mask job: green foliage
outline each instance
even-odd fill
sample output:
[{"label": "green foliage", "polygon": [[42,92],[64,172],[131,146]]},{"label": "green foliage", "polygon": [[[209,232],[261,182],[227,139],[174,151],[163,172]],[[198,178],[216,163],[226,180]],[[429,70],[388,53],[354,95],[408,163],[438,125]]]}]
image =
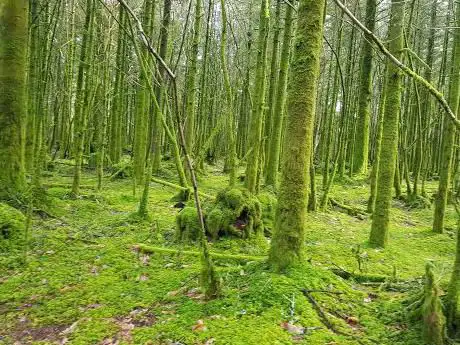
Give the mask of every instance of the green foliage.
[{"label": "green foliage", "polygon": [[10,249],[14,248],[23,243],[25,226],[26,221],[24,215],[18,210],[4,203],[0,203],[0,252],[6,252]]},{"label": "green foliage", "polygon": [[264,229],[267,234],[271,234],[273,227],[274,223],[277,204],[277,200],[276,195],[270,192],[262,192],[257,195],[257,199],[258,199],[261,205],[262,213],[262,218]]}]

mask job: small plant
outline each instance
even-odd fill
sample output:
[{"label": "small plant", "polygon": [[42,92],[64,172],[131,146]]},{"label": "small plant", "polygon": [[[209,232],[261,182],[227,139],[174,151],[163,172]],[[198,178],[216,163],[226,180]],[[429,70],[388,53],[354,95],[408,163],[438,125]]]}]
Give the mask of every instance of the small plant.
[{"label": "small plant", "polygon": [[369,260],[368,252],[362,251],[361,245],[357,244],[359,245],[354,246],[351,250],[356,260],[358,265],[358,269],[361,273],[367,271],[367,264]]}]

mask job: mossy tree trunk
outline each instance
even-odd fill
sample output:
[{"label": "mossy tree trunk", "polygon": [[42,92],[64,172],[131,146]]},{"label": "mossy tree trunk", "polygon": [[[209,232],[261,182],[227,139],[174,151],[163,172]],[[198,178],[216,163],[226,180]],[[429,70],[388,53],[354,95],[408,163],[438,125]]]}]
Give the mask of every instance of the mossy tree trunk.
[{"label": "mossy tree trunk", "polygon": [[225,97],[224,113],[227,119],[228,127],[228,152],[227,152],[229,164],[229,172],[230,174],[229,183],[232,188],[236,183],[236,149],[235,126],[233,99],[233,94],[231,86],[226,56],[227,34],[227,14],[225,1],[221,0],[221,13],[222,25],[221,44],[220,55],[224,79]]},{"label": "mossy tree trunk", "polygon": [[[452,121],[446,120],[444,124],[443,134],[442,153],[439,184],[435,202],[435,207],[433,225],[433,231],[437,233],[442,233],[444,228],[444,221],[448,195],[448,190],[451,180],[452,160],[454,148],[456,129]],[[457,2],[455,28],[452,30],[454,38],[454,44],[452,52],[452,57],[448,99],[449,105],[454,112],[458,117],[458,113],[460,94],[460,6]]]},{"label": "mossy tree trunk", "polygon": [[259,34],[257,44],[257,57],[256,66],[255,85],[250,126],[249,139],[251,152],[248,158],[248,163],[246,169],[246,178],[245,183],[247,188],[251,193],[255,193],[259,187],[257,183],[259,171],[261,144],[261,140],[263,124],[263,117],[265,105],[266,83],[266,71],[267,51],[269,28],[269,4],[268,0],[261,0],[259,23]]},{"label": "mossy tree trunk", "polygon": [[[370,134],[369,127],[371,111],[372,81],[373,50],[370,38],[366,36],[362,40],[362,55],[360,77],[360,90],[358,116],[355,138],[353,165],[352,169],[354,173],[366,173],[368,166],[369,134]],[[375,21],[377,4],[375,0],[367,0],[366,5],[366,11],[365,24],[368,29],[373,32],[375,28]]]},{"label": "mossy tree trunk", "polygon": [[317,85],[319,76],[321,51],[322,49],[325,0],[301,0],[299,5],[297,21],[297,32],[295,38],[293,58],[290,71],[290,81],[287,96],[287,117],[281,178],[273,237],[269,255],[270,264],[276,270],[283,270],[301,259],[304,245],[304,240],[308,195],[310,162],[311,162],[313,127],[316,108]]},{"label": "mossy tree trunk", "polygon": [[203,13],[202,8],[202,0],[195,0],[195,20],[193,30],[193,35],[190,52],[189,63],[186,79],[185,93],[185,132],[186,144],[192,154],[193,151],[195,135],[196,115],[196,105],[197,85],[196,80],[198,68],[197,67],[199,46],[200,42],[201,26],[202,17]]},{"label": "mossy tree trunk", "polygon": [[122,122],[123,104],[126,86],[125,83],[126,75],[125,71],[126,61],[127,39],[125,31],[127,16],[122,5],[119,7],[118,22],[118,35],[117,42],[116,63],[114,87],[114,96],[111,109],[110,124],[110,130],[109,153],[112,164],[118,163],[121,157],[123,145],[122,138]]},{"label": "mossy tree trunk", "polygon": [[[160,110],[163,105],[163,97],[164,95],[167,75],[163,65],[158,65],[158,80],[160,84],[156,88],[155,93],[159,108],[154,110],[150,118],[150,141],[147,156],[147,162],[146,177],[144,181],[143,191],[138,210],[138,214],[141,218],[148,219],[148,203],[150,191],[150,184],[153,171],[157,168],[156,164],[159,164],[158,160],[161,155],[161,150],[160,146],[161,142],[161,120],[162,114]],[[171,0],[164,0],[162,26],[160,32],[160,46],[159,55],[161,59],[165,60],[166,58],[169,35],[169,30],[171,15]],[[146,82],[146,88],[148,92],[149,85]],[[153,27],[152,23],[149,24]]]},{"label": "mossy tree trunk", "polygon": [[285,16],[283,42],[280,60],[280,64],[276,95],[275,100],[272,117],[273,124],[272,126],[271,137],[268,154],[267,161],[266,185],[276,187],[280,156],[280,149],[282,130],[282,123],[284,115],[284,110],[286,102],[286,88],[288,77],[289,60],[291,48],[293,20],[292,19],[292,14],[293,10],[291,6],[287,6]]},{"label": "mossy tree trunk", "polygon": [[26,76],[28,36],[28,0],[4,0],[0,4],[0,107],[0,200],[18,199],[25,186],[24,167],[24,144],[25,134],[23,129],[27,110],[26,87]]},{"label": "mossy tree trunk", "polygon": [[91,76],[88,72],[92,57],[94,20],[94,0],[86,0],[86,12],[80,56],[80,62],[78,70],[77,85],[77,93],[75,103],[74,136],[74,141],[73,152],[75,161],[75,165],[72,189],[72,195],[79,196],[79,191],[81,176],[81,169],[83,161],[83,157],[85,140],[85,136],[87,129],[88,111],[90,87],[89,83]]},{"label": "mossy tree trunk", "polygon": [[281,8],[282,0],[276,0],[276,8],[274,16],[275,17],[273,27],[273,38],[271,59],[270,66],[270,80],[267,98],[267,105],[265,113],[264,134],[264,138],[263,142],[264,148],[264,175],[266,178],[267,174],[269,161],[268,157],[269,153],[270,143],[272,139],[274,110],[276,101],[276,95],[279,73],[277,73],[279,66],[279,39],[281,28],[280,29]]},{"label": "mossy tree trunk", "polygon": [[[385,108],[383,121],[382,138],[379,165],[377,179],[376,199],[369,242],[373,247],[384,247],[387,243],[389,230],[390,212],[392,197],[392,188],[394,183],[397,154],[399,115],[401,108],[401,72],[398,67],[393,64],[389,64],[387,71],[387,86]],[[390,25],[388,34],[389,50],[395,57],[400,58],[403,50],[403,27],[404,21],[405,3],[398,0],[392,0],[391,6]]]},{"label": "mossy tree trunk", "polygon": [[[135,181],[136,185],[141,185],[144,180],[146,172],[146,163],[148,148],[148,134],[150,126],[151,106],[148,95],[149,95],[148,87],[142,73],[140,71],[138,88],[136,96],[135,121],[135,127],[133,147],[133,160]],[[155,13],[155,8],[156,2],[153,0],[144,0],[143,11],[142,24],[146,31],[147,36],[151,38],[152,30],[152,23]],[[145,59],[149,59],[149,55],[146,47],[142,47],[142,51]],[[147,78],[153,78],[150,70]]]}]

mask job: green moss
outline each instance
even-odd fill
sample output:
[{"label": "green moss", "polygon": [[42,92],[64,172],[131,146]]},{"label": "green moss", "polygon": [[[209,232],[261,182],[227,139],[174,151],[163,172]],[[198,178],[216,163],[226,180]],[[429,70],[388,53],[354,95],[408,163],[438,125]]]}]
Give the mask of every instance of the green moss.
[{"label": "green moss", "polygon": [[20,244],[24,238],[24,234],[25,226],[26,221],[24,215],[18,210],[4,203],[0,203],[0,252],[5,252],[14,247]]},{"label": "green moss", "polygon": [[201,228],[199,220],[197,211],[195,207],[186,207],[180,211],[176,218],[176,224],[177,228],[176,235],[177,240],[182,241],[194,241],[198,239],[201,232]]},{"label": "green moss", "polygon": [[277,204],[277,198],[273,193],[269,192],[263,192],[258,194],[257,198],[261,204],[262,214],[262,218],[264,229],[267,234],[271,234],[273,227],[274,223]]},{"label": "green moss", "polygon": [[216,209],[214,219],[220,214],[221,223],[212,225],[220,225],[219,229],[213,228],[214,233],[233,234],[243,238],[249,238],[257,234],[261,234],[263,229],[262,212],[261,205],[257,197],[253,196],[248,190],[244,189],[231,188],[222,190],[217,194],[215,202],[209,206],[209,216]]},{"label": "green moss", "polygon": [[[425,261],[429,257],[448,271],[454,257],[454,243],[448,234],[434,235],[430,230],[432,212],[426,209],[410,209],[397,203],[391,220],[392,246],[382,252],[365,246],[371,220],[360,220],[334,211],[309,214],[305,256],[313,263],[302,262],[282,275],[272,273],[260,258],[268,254],[268,241],[260,236],[243,239],[233,236],[210,243],[210,252],[220,254],[212,257],[221,281],[220,298],[205,302],[199,289],[200,256],[188,252],[198,252],[196,243],[175,243],[175,221],[178,211],[169,200],[177,190],[154,184],[149,195],[153,221],[131,223],[128,216],[137,210],[138,199],[132,197],[132,181],[122,179],[108,182],[106,188],[96,197],[85,195],[76,200],[64,198],[65,188],[52,188],[47,191],[58,198],[54,201],[60,213],[58,218],[33,218],[27,266],[17,266],[18,255],[11,253],[0,257],[0,320],[2,341],[26,343],[24,339],[13,339],[20,319],[25,318],[31,322],[29,330],[58,325],[70,326],[80,319],[73,332],[67,336],[69,345],[98,343],[120,336],[120,321],[129,318],[134,310],[147,309],[156,317],[151,325],[137,325],[130,331],[133,344],[204,343],[213,337],[215,344],[249,344],[272,345],[275,339],[281,344],[293,344],[295,338],[280,326],[282,322],[290,321],[302,327],[320,327],[297,341],[301,344],[317,345],[334,342],[341,345],[359,345],[354,338],[334,334],[324,326],[300,289],[341,291],[341,295],[314,292],[314,297],[340,330],[358,333],[362,342],[386,345],[418,345],[422,343],[421,323],[407,323],[398,316],[403,308],[402,299],[411,295],[413,291],[397,293],[373,290],[366,286],[343,280],[328,269],[334,263],[352,272],[358,270],[357,262],[350,249],[359,243],[368,256],[366,274],[390,276],[395,265],[398,279],[413,279],[422,275]],[[362,181],[336,183],[331,196],[355,207],[363,207],[368,196],[368,186]],[[203,192],[214,194],[229,182],[225,175],[209,172],[200,187]],[[135,243],[144,243],[148,246],[170,249],[151,253],[140,253],[132,249]],[[44,178],[45,183],[65,184],[70,179],[59,175]],[[456,225],[455,211],[448,205],[446,219],[448,228]],[[359,319],[358,329],[354,330],[344,321],[347,315]],[[198,320],[203,320],[207,330],[202,332],[192,331]],[[83,179],[94,182],[93,174],[84,172]],[[370,292],[378,296],[370,302],[363,302]],[[435,190],[437,184],[428,180],[427,191]],[[440,277],[442,287],[449,277],[445,275]],[[50,344],[52,340],[43,340],[42,344]]]}]

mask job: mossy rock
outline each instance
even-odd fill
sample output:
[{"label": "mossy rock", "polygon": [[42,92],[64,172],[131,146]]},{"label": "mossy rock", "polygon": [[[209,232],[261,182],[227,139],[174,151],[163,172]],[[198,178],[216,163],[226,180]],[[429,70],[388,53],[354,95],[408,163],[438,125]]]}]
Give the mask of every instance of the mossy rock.
[{"label": "mossy rock", "polygon": [[16,246],[20,245],[21,239],[23,239],[25,227],[26,220],[24,215],[18,210],[4,203],[0,203],[0,252],[6,251]]}]

